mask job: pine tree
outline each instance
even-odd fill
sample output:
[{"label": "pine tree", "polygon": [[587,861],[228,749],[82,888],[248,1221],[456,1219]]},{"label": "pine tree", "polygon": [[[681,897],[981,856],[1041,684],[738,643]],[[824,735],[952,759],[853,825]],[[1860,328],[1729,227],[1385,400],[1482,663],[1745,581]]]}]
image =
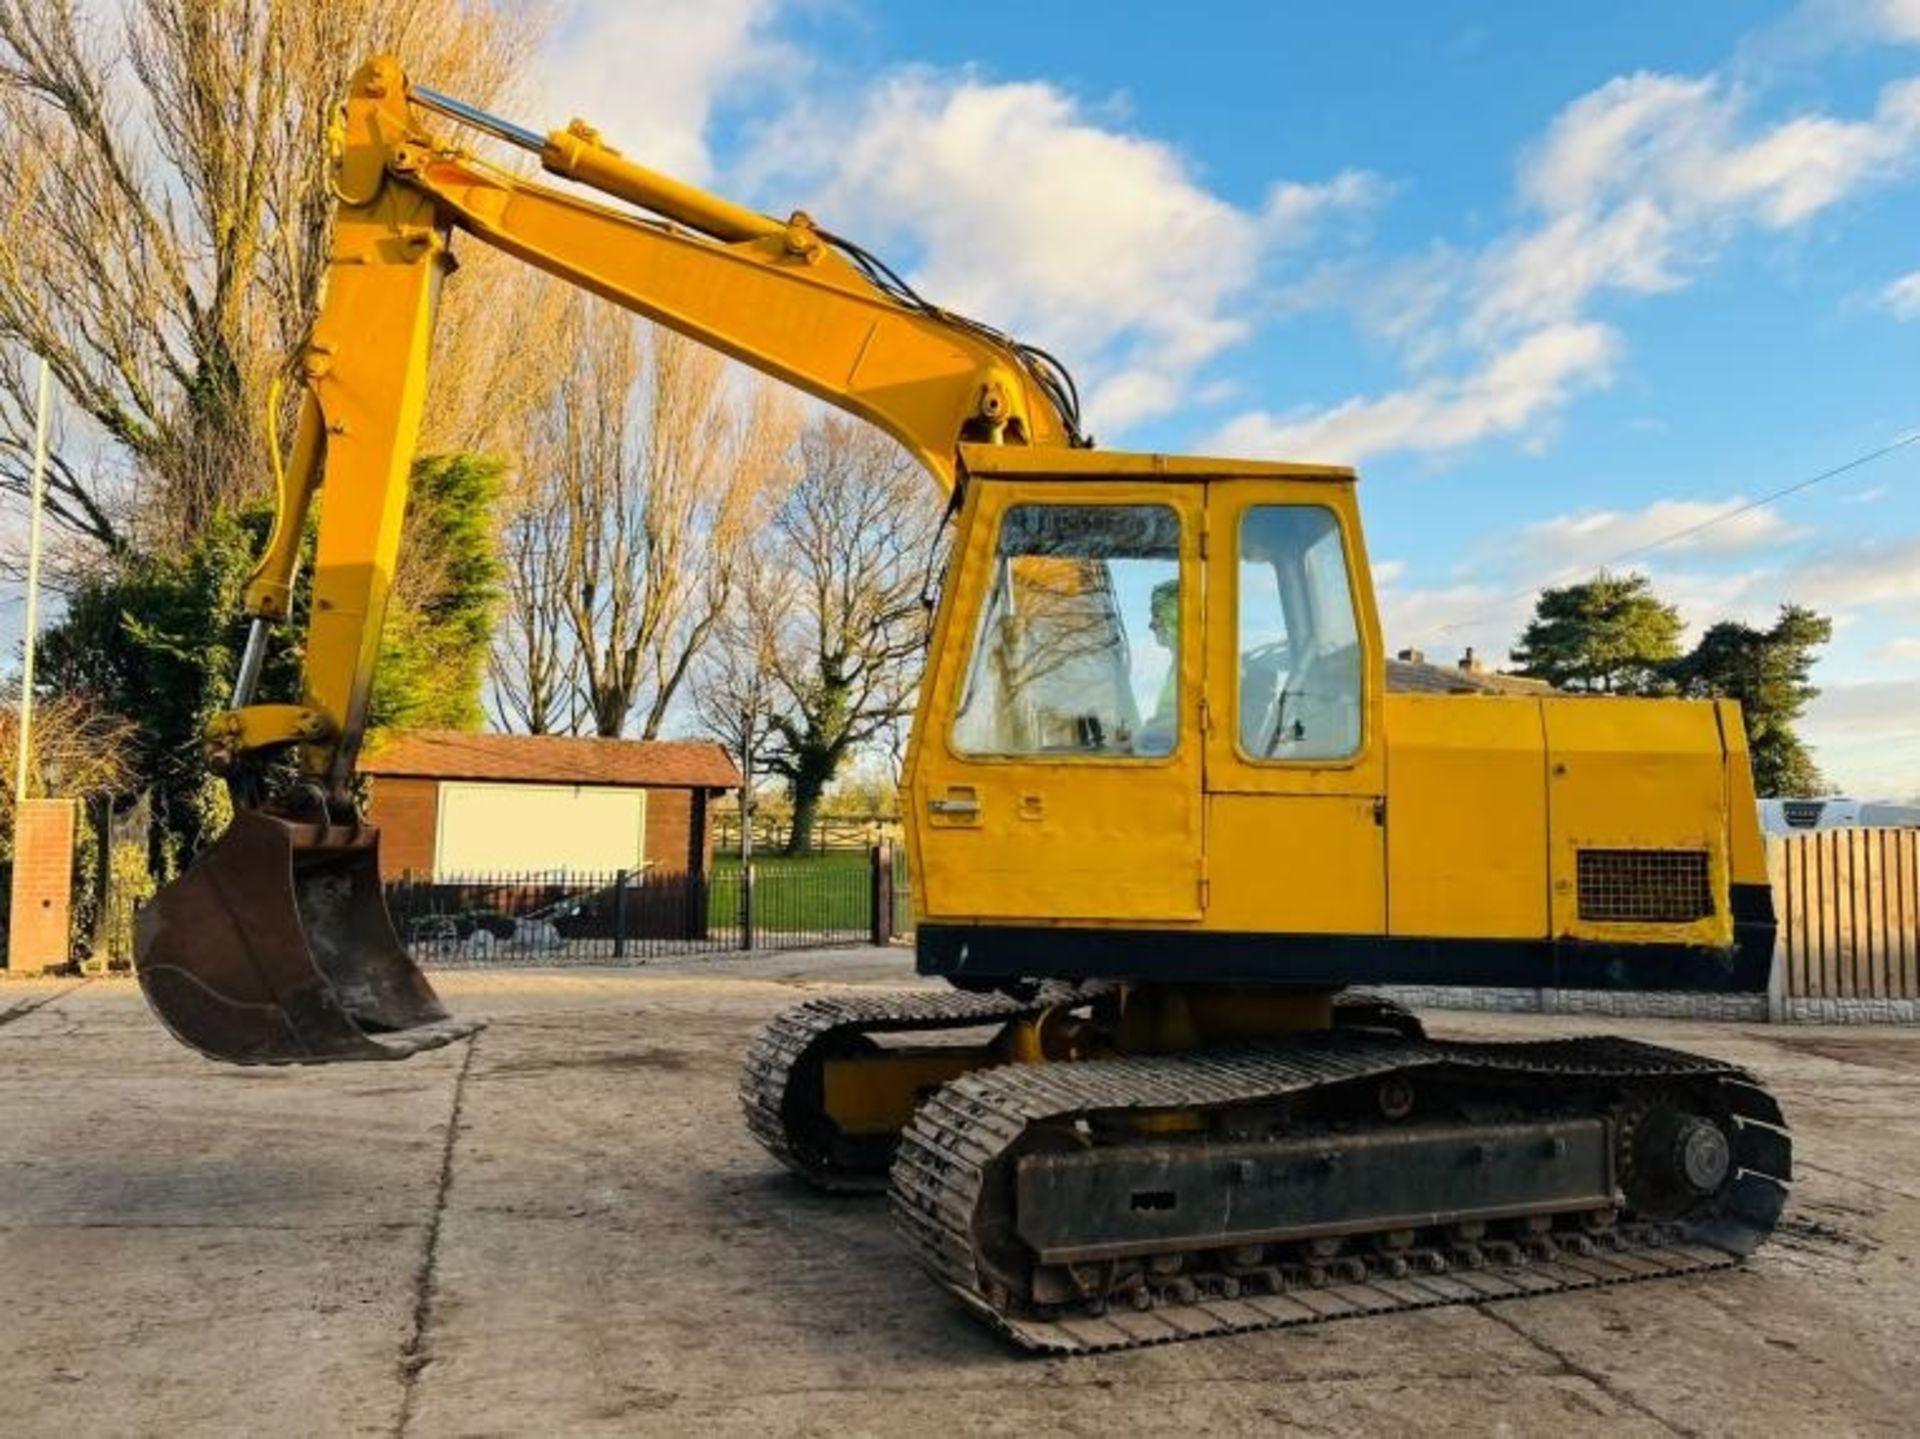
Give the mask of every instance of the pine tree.
[{"label": "pine tree", "polygon": [[1800,605],[1786,604],[1772,628],[1761,631],[1733,620],[1709,627],[1691,653],[1668,668],[1681,693],[1697,697],[1731,698],[1740,701],[1746,724],[1757,792],[1763,797],[1820,794],[1827,783],[1794,726],[1818,691],[1809,680],[1817,649],[1831,639],[1832,621]]},{"label": "pine tree", "polygon": [[1522,674],[1542,679],[1561,689],[1619,694],[1657,693],[1663,686],[1663,667],[1680,656],[1683,625],[1676,608],[1656,598],[1645,575],[1613,576],[1603,572],[1590,581],[1561,588],[1544,588],[1518,647],[1510,655]]}]

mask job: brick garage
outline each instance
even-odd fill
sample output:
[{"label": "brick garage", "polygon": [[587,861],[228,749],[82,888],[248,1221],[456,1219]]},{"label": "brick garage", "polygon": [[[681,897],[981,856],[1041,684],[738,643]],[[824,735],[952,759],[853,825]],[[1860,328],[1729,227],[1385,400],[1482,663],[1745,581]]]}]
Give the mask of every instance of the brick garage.
[{"label": "brick garage", "polygon": [[713,853],[710,817],[713,798],[740,785],[739,773],[720,745],[706,742],[658,742],[428,731],[398,735],[364,757],[360,769],[371,778],[370,819],[382,829],[382,872],[387,878],[518,872],[641,870],[662,873],[706,873]]}]

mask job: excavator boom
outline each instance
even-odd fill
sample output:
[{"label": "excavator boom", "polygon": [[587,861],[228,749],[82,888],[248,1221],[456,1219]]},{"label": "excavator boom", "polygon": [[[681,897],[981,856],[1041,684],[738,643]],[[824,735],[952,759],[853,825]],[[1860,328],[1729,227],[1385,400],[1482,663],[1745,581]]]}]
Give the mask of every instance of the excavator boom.
[{"label": "excavator boom", "polygon": [[[471,1031],[450,1019],[395,935],[380,895],[377,834],[358,819],[352,788],[424,406],[436,306],[456,230],[714,348],[888,431],[951,492],[962,442],[1064,447],[1080,443],[1072,381],[1043,353],[926,302],[865,251],[820,229],[802,212],[777,221],[647,169],[619,155],[582,122],[543,137],[428,90],[411,90],[396,60],[381,56],[360,68],[332,135],[332,179],[337,205],[323,304],[292,369],[303,391],[288,464],[278,478],[276,524],[245,593],[252,628],[231,705],[208,728],[213,763],[236,778],[237,822],[142,912],[135,962],[149,1000],[178,1037],[215,1058],[255,1064],[402,1057]],[[288,620],[302,535],[323,483],[302,696],[296,704],[254,702],[268,626]],[[538,155],[543,168],[605,198],[566,193],[489,164],[422,128],[416,110],[434,112]],[[245,777],[264,754],[294,749],[302,784],[262,802]]]}]

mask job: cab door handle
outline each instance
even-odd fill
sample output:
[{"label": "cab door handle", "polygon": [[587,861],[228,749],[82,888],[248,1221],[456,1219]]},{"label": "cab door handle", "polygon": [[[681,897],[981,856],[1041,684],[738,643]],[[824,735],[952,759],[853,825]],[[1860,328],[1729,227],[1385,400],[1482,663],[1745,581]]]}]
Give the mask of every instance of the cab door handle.
[{"label": "cab door handle", "polygon": [[929,801],[929,810],[936,814],[955,816],[968,816],[977,815],[981,809],[980,801],[970,798],[934,798]]}]

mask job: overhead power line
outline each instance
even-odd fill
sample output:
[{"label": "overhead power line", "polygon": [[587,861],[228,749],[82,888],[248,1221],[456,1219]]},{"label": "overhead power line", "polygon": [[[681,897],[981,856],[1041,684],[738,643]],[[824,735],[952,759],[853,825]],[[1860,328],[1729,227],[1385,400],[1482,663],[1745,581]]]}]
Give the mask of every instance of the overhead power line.
[{"label": "overhead power line", "polygon": [[1571,566],[1502,596],[1496,605],[1425,632],[1429,635],[1441,635],[1462,629],[1499,615],[1508,601],[1526,596],[1569,575],[1594,570],[1605,570],[1671,545],[1824,482],[1873,463],[1920,442],[1920,428],[1915,428],[1889,443],[1820,472],[1613,555],[1591,566]]}]

